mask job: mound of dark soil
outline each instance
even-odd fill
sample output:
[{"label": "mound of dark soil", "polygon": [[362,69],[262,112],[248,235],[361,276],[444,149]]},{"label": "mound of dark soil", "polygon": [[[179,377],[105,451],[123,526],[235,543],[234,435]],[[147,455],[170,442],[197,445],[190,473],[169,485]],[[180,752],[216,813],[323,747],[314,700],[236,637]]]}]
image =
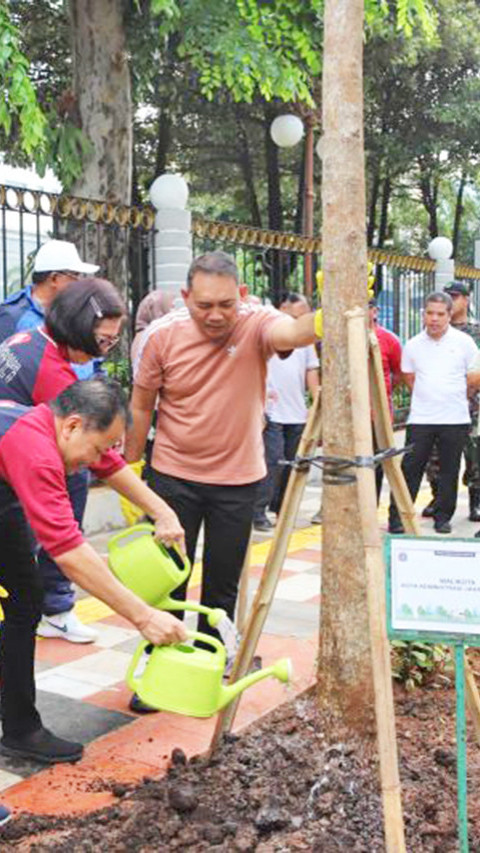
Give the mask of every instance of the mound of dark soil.
[{"label": "mound of dark soil", "polygon": [[[213,851],[255,851],[259,853],[358,851],[373,853],[384,850],[381,806],[375,745],[348,738],[340,730],[327,741],[312,694],[279,709],[240,737],[228,735],[212,761],[198,757],[187,762],[180,748],[173,752],[170,770],[162,780],[146,779],[140,787],[112,786],[119,803],[94,814],[75,818],[50,818],[24,815],[4,828],[0,849],[66,853],[98,851]],[[398,689],[396,695],[397,728],[407,846],[410,851],[449,853],[457,850],[455,718],[455,690],[430,688],[408,693]],[[480,751],[471,734],[469,744],[469,820],[471,851],[480,851]]]}]

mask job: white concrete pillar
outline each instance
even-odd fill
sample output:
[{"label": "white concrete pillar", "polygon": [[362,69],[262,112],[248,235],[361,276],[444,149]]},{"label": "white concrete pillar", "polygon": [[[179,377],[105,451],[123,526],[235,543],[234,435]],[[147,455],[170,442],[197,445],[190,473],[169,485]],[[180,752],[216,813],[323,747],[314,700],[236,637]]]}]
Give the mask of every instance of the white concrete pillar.
[{"label": "white concrete pillar", "polygon": [[475,268],[480,268],[480,234],[476,233],[474,240],[474,264]]},{"label": "white concrete pillar", "polygon": [[455,274],[454,261],[451,257],[453,249],[453,243],[447,238],[439,236],[433,239],[428,246],[428,252],[430,256],[435,262],[435,291],[441,291],[450,282],[454,280]]},{"label": "white concrete pillar", "polygon": [[149,193],[151,202],[156,209],[155,223],[154,252],[153,257],[155,288],[165,293],[165,305],[171,308],[175,301],[179,302],[181,288],[185,288],[188,269],[192,259],[191,214],[186,208],[188,197],[188,185],[181,175],[167,173],[159,177],[152,183]]}]

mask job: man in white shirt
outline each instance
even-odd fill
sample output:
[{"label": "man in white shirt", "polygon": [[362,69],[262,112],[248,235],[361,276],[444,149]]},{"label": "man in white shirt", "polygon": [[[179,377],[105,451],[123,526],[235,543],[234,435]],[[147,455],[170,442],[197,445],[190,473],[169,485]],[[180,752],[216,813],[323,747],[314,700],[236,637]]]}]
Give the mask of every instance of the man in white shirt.
[{"label": "man in white shirt", "polygon": [[[434,520],[435,532],[447,534],[451,532],[450,520],[456,508],[459,471],[462,451],[470,429],[470,418],[467,394],[467,373],[475,368],[477,357],[477,346],[469,335],[450,326],[452,298],[445,292],[433,292],[426,298],[424,314],[424,330],[406,343],[402,356],[402,378],[412,392],[410,412],[407,424],[406,443],[413,444],[413,449],[404,455],[402,468],[411,496],[415,500],[433,445],[437,443],[439,455],[439,481]],[[403,530],[396,506],[392,500],[390,509],[389,528],[390,533],[401,533]]]},{"label": "man in white shirt", "polygon": [[[319,363],[314,346],[310,345],[294,350],[286,359],[275,355],[268,361],[267,383],[266,422],[263,434],[267,475],[259,484],[254,513],[253,525],[256,530],[268,532],[274,526],[266,514],[267,508],[278,514],[280,510],[290,471],[289,466],[279,466],[280,459],[293,460],[307,419],[307,409],[305,397],[306,390],[314,394],[319,384]],[[302,295],[295,293],[286,293],[281,301],[280,310],[296,319],[310,311],[307,300]]]}]

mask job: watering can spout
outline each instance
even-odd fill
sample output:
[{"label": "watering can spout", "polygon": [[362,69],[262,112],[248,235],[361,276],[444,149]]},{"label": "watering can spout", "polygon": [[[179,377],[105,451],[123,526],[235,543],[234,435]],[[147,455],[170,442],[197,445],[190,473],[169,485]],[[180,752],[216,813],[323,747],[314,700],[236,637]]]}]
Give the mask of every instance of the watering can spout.
[{"label": "watering can spout", "polygon": [[277,661],[269,667],[258,670],[247,675],[232,684],[222,686],[220,696],[220,701],[218,710],[220,710],[230,703],[247,688],[267,677],[274,677],[284,683],[289,683],[292,673],[292,666],[289,658],[284,658]]}]

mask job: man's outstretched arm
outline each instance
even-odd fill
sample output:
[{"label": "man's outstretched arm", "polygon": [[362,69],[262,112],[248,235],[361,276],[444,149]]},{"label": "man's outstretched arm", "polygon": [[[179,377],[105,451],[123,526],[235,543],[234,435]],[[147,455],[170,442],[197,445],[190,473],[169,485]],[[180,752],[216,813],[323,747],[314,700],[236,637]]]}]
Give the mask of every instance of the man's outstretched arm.
[{"label": "man's outstretched arm", "polygon": [[305,314],[297,319],[286,317],[273,325],[271,331],[271,340],[276,351],[279,352],[286,351],[309,345],[313,343],[318,339],[315,333],[315,313],[311,313]]}]

